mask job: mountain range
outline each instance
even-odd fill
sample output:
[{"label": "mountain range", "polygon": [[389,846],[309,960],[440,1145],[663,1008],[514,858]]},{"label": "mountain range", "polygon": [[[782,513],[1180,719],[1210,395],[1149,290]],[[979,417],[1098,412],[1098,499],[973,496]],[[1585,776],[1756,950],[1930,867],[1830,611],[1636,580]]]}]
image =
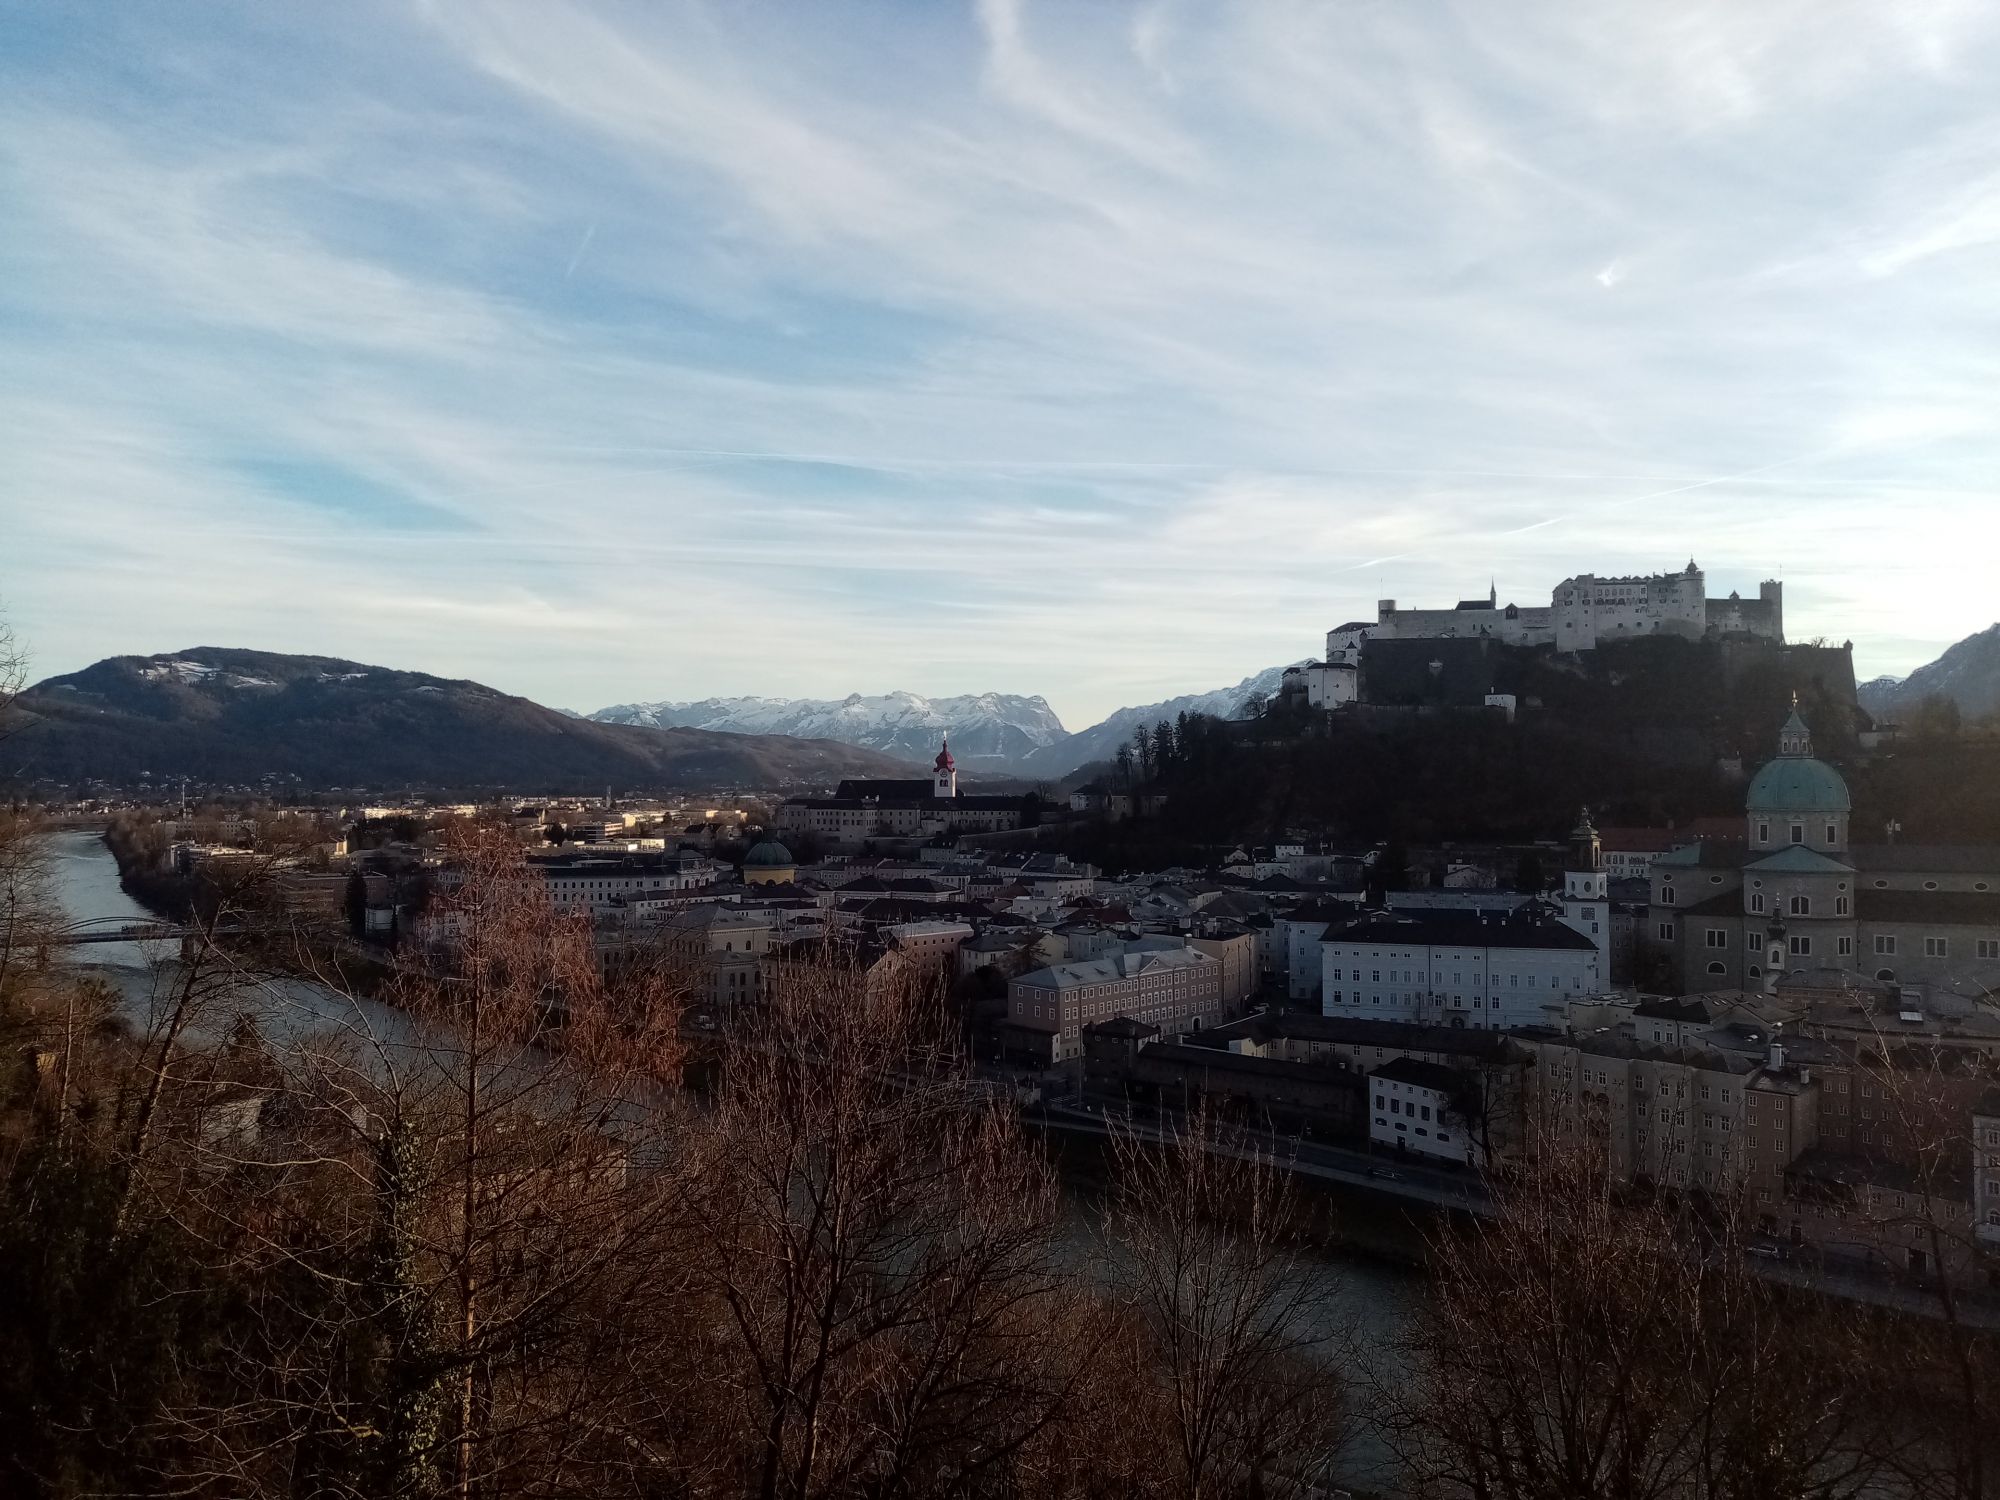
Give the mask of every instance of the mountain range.
[{"label": "mountain range", "polygon": [[1111,758],[1137,727],[1186,712],[1233,718],[1253,695],[1271,696],[1286,670],[1281,665],[1254,675],[1231,687],[1118,710],[1090,728],[1070,733],[1043,697],[992,693],[933,698],[902,691],[832,700],[746,697],[614,705],[589,715],[589,720],[606,724],[696,728],[740,734],[806,735],[845,742],[922,763],[934,756],[940,739],[948,736],[955,759],[963,769],[1058,779],[1091,762]]},{"label": "mountain range", "polygon": [[161,655],[115,657],[33,685],[16,700],[0,746],[0,774],[33,782],[101,780],[122,786],[187,779],[206,785],[253,785],[268,777],[295,778],[312,787],[413,787],[563,792],[831,781],[846,775],[909,775],[908,765],[867,748],[835,740],[607,724],[576,718],[477,683],[323,657],[201,647]]},{"label": "mountain range", "polygon": [[744,697],[616,705],[588,715],[595,722],[652,727],[683,727],[742,734],[777,734],[842,741],[921,764],[936,756],[940,739],[949,734],[954,758],[966,769],[1011,768],[1034,753],[1071,737],[1044,698],[992,693],[933,699],[898,691],[876,696],[854,694],[839,700]]},{"label": "mountain range", "polygon": [[1909,713],[1930,696],[1941,696],[1955,701],[1962,715],[1969,719],[2000,710],[2000,623],[1951,645],[1939,658],[1902,678],[1882,676],[1863,683],[1856,692],[1860,703],[1871,715],[1893,719]]},{"label": "mountain range", "polygon": [[[728,785],[827,784],[843,776],[906,776],[927,763],[946,734],[964,770],[1055,781],[1112,756],[1138,727],[1186,713],[1236,718],[1252,697],[1275,695],[1286,668],[1275,666],[1227,687],[1122,709],[1072,734],[1041,696],[991,693],[931,698],[902,691],[840,699],[729,698],[615,705],[584,718],[468,681],[320,657],[200,646],[174,653],[117,657],[38,683],[21,695],[0,735],[0,777],[67,782],[95,779],[131,787],[142,778],[248,785],[270,777],[298,778],[311,786],[501,788],[556,792]],[[1967,719],[2000,711],[2000,624],[1962,640],[1905,678],[1877,678],[1858,689],[1862,705],[1877,716],[1902,717],[1934,693],[1953,699]]]}]

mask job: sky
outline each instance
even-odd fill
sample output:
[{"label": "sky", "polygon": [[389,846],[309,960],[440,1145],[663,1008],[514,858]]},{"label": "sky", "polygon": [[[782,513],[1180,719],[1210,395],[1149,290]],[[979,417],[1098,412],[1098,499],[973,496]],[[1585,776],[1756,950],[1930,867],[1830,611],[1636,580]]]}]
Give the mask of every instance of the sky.
[{"label": "sky", "polygon": [[1314,655],[1342,621],[1484,593],[1539,606],[1562,577],[1705,567],[1712,595],[1782,576],[1791,638],[1853,639],[1859,675],[1907,671],[2000,613],[2000,7],[1982,1],[1405,4],[1382,0],[734,4],[44,4],[0,5],[0,606],[46,676],[108,656],[220,644],[326,654],[480,680],[562,707],[741,694],[1040,692],[1075,729],[1110,712]]}]

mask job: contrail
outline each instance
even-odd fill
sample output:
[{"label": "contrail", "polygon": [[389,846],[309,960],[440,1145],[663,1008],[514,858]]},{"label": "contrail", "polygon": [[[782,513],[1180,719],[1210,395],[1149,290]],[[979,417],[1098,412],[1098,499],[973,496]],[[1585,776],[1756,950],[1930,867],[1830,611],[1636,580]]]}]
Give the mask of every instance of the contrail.
[{"label": "contrail", "polygon": [[564,272],[563,278],[566,282],[574,273],[587,251],[594,237],[597,225],[594,220],[585,231]]}]

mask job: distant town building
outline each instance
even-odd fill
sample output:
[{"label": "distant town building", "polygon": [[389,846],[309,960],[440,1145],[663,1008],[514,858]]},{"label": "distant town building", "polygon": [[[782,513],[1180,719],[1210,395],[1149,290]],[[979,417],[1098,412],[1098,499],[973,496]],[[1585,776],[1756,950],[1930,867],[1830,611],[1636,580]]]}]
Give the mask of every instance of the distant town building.
[{"label": "distant town building", "polygon": [[1407,1057],[1380,1066],[1369,1078],[1370,1143],[1449,1162],[1468,1163],[1484,1159],[1475,1147],[1469,1109],[1465,1103],[1467,1075],[1441,1065]]},{"label": "distant town building", "polygon": [[943,835],[1005,831],[1035,824],[1041,814],[1038,800],[1028,796],[963,794],[958,791],[955,761],[947,743],[942,746],[929,778],[849,778],[839,783],[833,796],[788,798],[777,811],[778,832],[786,836],[810,835],[835,850],[858,848],[874,839],[920,840]]},{"label": "distant town building", "polygon": [[1081,1055],[1083,1026],[1120,1017],[1146,1022],[1172,1037],[1224,1019],[1221,995],[1222,964],[1208,955],[1183,946],[1121,953],[1090,960],[1057,964],[1019,976],[1009,984],[1007,1029],[1011,1051],[1034,1062],[1059,1063]]}]

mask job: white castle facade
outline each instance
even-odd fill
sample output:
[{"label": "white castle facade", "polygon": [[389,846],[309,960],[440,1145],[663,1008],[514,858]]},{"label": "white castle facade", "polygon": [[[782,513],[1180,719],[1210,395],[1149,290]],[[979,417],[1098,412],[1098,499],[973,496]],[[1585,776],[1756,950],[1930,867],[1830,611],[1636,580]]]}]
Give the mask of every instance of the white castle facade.
[{"label": "white castle facade", "polygon": [[1499,606],[1495,589],[1484,599],[1467,600],[1445,609],[1400,609],[1394,599],[1379,600],[1377,620],[1346,623],[1327,633],[1325,669],[1358,662],[1360,645],[1371,639],[1491,638],[1514,646],[1552,645],[1563,651],[1589,651],[1604,642],[1653,635],[1675,635],[1695,640],[1710,636],[1745,636],[1783,643],[1782,582],[1764,581],[1756,599],[1707,597],[1704,572],[1691,560],[1683,571],[1655,575],[1606,578],[1584,573],[1564,580],[1555,587],[1548,607]]}]

